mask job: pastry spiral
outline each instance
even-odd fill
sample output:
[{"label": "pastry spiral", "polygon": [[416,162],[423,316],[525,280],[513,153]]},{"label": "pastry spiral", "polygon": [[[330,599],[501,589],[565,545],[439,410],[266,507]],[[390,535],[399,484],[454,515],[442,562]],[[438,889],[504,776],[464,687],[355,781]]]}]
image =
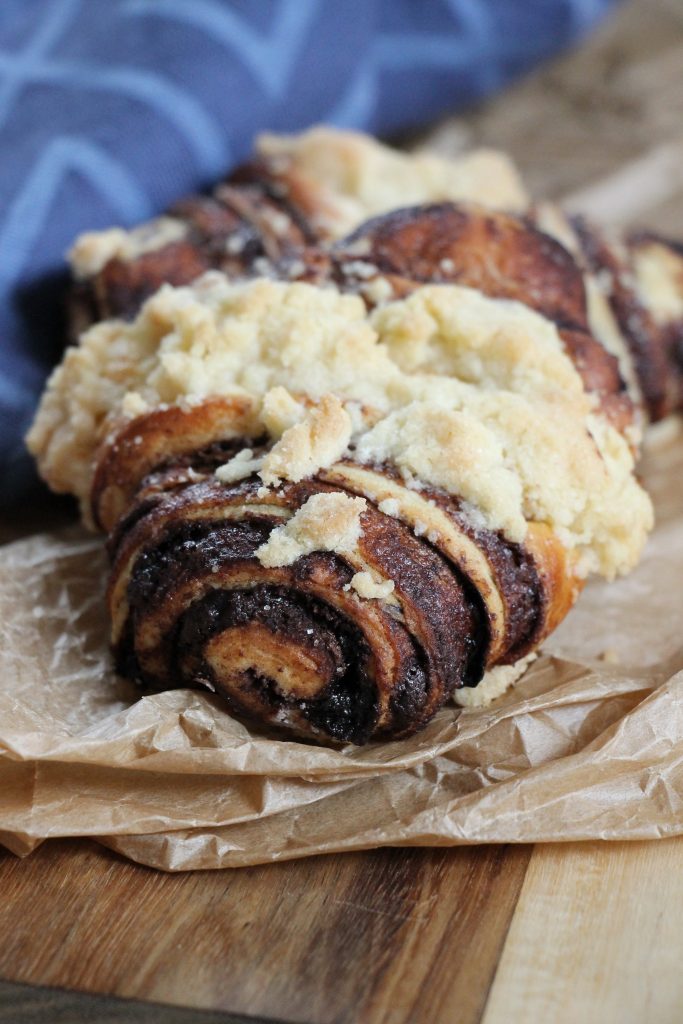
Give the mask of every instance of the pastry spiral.
[{"label": "pastry spiral", "polygon": [[[535,523],[522,545],[507,541],[500,533],[473,526],[455,498],[436,488],[409,489],[397,470],[344,459],[311,480],[265,489],[256,475],[225,486],[214,473],[248,443],[258,461],[259,441],[240,437],[199,449],[144,476],[123,518],[102,500],[113,482],[136,480],[159,457],[154,440],[172,431],[192,444],[205,440],[208,409],[218,436],[221,422],[233,426],[242,411],[228,403],[206,402],[195,408],[158,410],[132,420],[108,447],[93,492],[100,522],[117,524],[108,543],[113,565],[108,596],[115,656],[121,672],[153,690],[198,683],[221,695],[237,712],[305,734],[362,744],[372,737],[405,735],[422,726],[457,688],[478,684],[487,665],[513,665],[534,649],[565,615],[581,585],[564,550],[548,529]],[[266,550],[274,532],[308,511],[319,544],[336,549],[306,553],[305,543],[290,564]],[[137,465],[131,461],[126,441],[142,437],[135,449]]]},{"label": "pastry spiral", "polygon": [[[110,595],[115,653],[122,672],[153,688],[200,683],[222,696],[234,711],[299,732],[360,744],[377,735],[401,736],[427,721],[460,680],[478,678],[482,655],[477,605],[466,593],[466,583],[435,551],[418,541],[408,528],[359,499],[361,539],[354,553],[312,552],[285,566],[265,566],[256,556],[274,530],[314,498],[322,503],[321,514],[344,516],[346,503],[354,515],[353,498],[321,482],[285,486],[267,498],[258,498],[258,484],[248,482],[226,488],[208,480],[156,498],[116,546]],[[355,571],[393,579],[392,600],[365,599],[352,587]]]},{"label": "pastry spiral", "polygon": [[[373,737],[406,735],[423,725],[457,688],[477,684],[487,664],[513,664],[534,648],[573,602],[575,587],[560,546],[539,526],[523,547],[508,543],[494,533],[472,530],[461,516],[457,501],[442,494],[413,498],[421,514],[430,515],[437,528],[426,542],[404,521],[380,511],[377,503],[358,496],[398,492],[403,485],[383,469],[360,469],[342,463],[325,480],[288,485],[261,497],[259,482],[252,480],[224,487],[210,477],[181,486],[175,468],[147,484],[111,543],[113,565],[109,595],[115,656],[121,672],[153,690],[198,683],[221,695],[236,712],[305,734],[362,744]],[[291,564],[273,565],[258,555],[274,531],[307,509],[331,519],[358,515],[359,537],[353,548],[302,554]],[[465,559],[470,553],[479,564],[469,566]]]}]

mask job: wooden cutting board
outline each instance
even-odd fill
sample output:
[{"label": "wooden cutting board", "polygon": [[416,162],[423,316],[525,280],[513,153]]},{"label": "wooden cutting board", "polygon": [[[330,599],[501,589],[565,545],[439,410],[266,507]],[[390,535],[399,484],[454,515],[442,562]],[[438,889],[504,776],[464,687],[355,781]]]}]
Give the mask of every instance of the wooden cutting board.
[{"label": "wooden cutting board", "polygon": [[[166,875],[138,866],[83,840],[47,843],[25,861],[0,855],[0,977],[43,985],[313,1024],[388,1024],[450,1022],[457,1024],[507,1024],[522,1020],[536,1024],[678,1024],[683,1018],[683,978],[679,964],[683,941],[683,838],[655,843],[374,851],[237,870]],[[0,984],[0,1022],[58,1021],[55,1011],[64,1001],[74,1014],[69,1020],[92,1019],[74,998],[10,990],[4,1018]],[[19,996],[29,1001],[32,1015],[18,1017]],[[165,1009],[157,1015],[130,1020],[171,1021]],[[108,1002],[94,1008],[111,1012]]]},{"label": "wooden cutting board", "polygon": [[[683,843],[682,839],[649,843],[374,851],[238,870],[166,875],[130,863],[90,842],[48,842],[23,862],[0,851],[0,1002],[0,1022],[145,1021],[227,1021],[226,1013],[312,1024],[388,1024],[448,1022],[455,1024],[547,1024],[680,1024],[683,1020]],[[444,122],[428,139],[443,151],[481,143],[506,148],[517,159],[536,196],[573,196],[575,204],[683,236],[683,0],[637,0],[624,6],[586,47],[553,64],[469,117]],[[65,507],[41,504],[37,511],[0,523],[0,540],[53,525]],[[145,1000],[144,1006],[110,998]]]}]

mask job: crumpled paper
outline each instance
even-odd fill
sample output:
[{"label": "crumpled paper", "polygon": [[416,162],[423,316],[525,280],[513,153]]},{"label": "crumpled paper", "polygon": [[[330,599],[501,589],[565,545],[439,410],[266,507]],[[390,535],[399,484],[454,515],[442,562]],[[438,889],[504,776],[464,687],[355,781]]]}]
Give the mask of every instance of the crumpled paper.
[{"label": "crumpled paper", "polygon": [[0,842],[20,856],[55,836],[89,836],[137,861],[166,870],[219,868],[386,845],[445,845],[484,843],[654,838],[683,833],[683,428],[675,420],[654,431],[641,470],[655,501],[658,522],[640,567],[624,581],[589,584],[576,607],[514,690],[485,710],[443,709],[422,733],[403,741],[333,749],[283,739],[232,719],[215,697],[184,689],[138,699],[134,688],[114,675],[109,661],[103,592],[106,569],[101,540],[77,530],[31,538],[0,550]]}]

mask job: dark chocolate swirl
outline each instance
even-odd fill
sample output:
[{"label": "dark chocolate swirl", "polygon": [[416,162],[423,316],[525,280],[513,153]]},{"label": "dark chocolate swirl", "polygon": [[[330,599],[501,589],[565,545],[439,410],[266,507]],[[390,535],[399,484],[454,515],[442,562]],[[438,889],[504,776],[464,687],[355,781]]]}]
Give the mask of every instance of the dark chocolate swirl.
[{"label": "dark chocolate swirl", "polygon": [[274,527],[312,495],[332,488],[320,483],[290,485],[268,499],[259,499],[256,481],[227,488],[209,481],[163,492],[121,531],[115,551],[110,599],[117,664],[145,687],[157,688],[202,684],[224,697],[234,712],[323,738],[362,743],[374,736],[399,736],[415,730],[430,718],[456,686],[479,679],[487,632],[479,627],[478,602],[455,568],[427,544],[421,544],[403,524],[368,505],[362,517],[361,558],[378,573],[393,577],[396,597],[390,602],[362,599],[350,586],[357,566],[331,552],[314,552],[285,567],[265,568],[255,555]]},{"label": "dark chocolate swirl", "polygon": [[[347,460],[311,480],[266,490],[256,476],[230,485],[220,484],[212,472],[229,454],[254,439],[221,438],[217,420],[215,441],[190,455],[161,457],[151,430],[149,447],[132,462],[125,445],[111,443],[100,465],[100,497],[125,476],[135,494],[109,540],[112,568],[108,598],[112,622],[112,641],[119,670],[149,690],[201,685],[222,696],[233,712],[301,736],[354,743],[406,735],[422,727],[458,687],[477,685],[488,666],[513,663],[536,646],[574,601],[578,588],[552,535],[535,526],[524,549],[493,533],[472,528],[455,498],[437,490],[410,491],[390,466],[367,467]],[[366,498],[357,550],[348,555],[316,550],[289,565],[267,567],[256,554],[275,528],[282,525],[315,494],[338,493]],[[353,589],[354,574],[360,571],[393,583],[393,592],[380,598],[363,597]],[[192,436],[192,416],[204,430],[207,416],[200,405],[185,413],[187,436]],[[144,437],[150,413],[126,427]],[[161,410],[152,424],[158,432],[176,410]],[[377,506],[393,496],[399,514],[386,515]],[[415,523],[424,520],[421,537],[414,534]]]}]

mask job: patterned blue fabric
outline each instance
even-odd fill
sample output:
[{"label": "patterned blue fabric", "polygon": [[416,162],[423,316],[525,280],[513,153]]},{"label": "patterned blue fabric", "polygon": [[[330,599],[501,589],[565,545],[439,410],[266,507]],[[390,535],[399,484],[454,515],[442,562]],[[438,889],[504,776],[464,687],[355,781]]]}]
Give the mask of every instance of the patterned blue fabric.
[{"label": "patterned blue fabric", "polygon": [[411,126],[480,98],[571,41],[589,27],[616,0],[0,0],[0,236],[0,465],[5,499],[18,496],[32,473],[21,439],[50,365],[58,358],[61,342],[64,251],[79,231],[117,224],[128,225],[157,213],[175,199],[212,181],[248,152],[256,130],[296,130],[321,121],[384,133]]}]

